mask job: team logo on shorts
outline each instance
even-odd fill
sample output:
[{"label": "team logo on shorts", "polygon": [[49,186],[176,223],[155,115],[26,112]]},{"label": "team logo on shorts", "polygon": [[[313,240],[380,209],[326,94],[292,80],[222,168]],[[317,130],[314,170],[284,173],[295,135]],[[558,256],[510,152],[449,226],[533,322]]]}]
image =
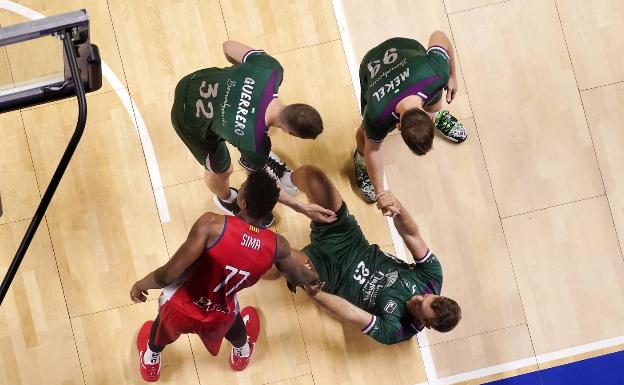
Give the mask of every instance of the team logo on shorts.
[{"label": "team logo on shorts", "polygon": [[396,310],[397,306],[397,304],[392,300],[390,300],[386,305],[384,308],[384,311],[391,314]]}]

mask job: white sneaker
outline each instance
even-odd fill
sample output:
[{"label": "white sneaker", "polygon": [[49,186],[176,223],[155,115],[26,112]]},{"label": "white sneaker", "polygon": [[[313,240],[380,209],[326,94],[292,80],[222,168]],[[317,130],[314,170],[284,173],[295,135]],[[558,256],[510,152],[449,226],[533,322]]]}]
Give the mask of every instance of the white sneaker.
[{"label": "white sneaker", "polygon": [[295,197],[299,192],[298,188],[294,185],[291,178],[292,172],[280,158],[274,153],[270,152],[267,162],[266,172],[273,178],[277,181],[278,186],[290,195]]}]

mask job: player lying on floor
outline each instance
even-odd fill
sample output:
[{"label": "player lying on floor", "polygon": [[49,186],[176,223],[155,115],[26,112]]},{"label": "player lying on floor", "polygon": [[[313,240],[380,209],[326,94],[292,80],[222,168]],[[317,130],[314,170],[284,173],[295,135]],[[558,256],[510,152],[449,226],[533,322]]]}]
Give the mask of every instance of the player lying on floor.
[{"label": "player lying on floor", "polygon": [[[292,179],[295,185],[307,195],[309,201],[336,212],[337,219],[331,224],[311,222],[311,243],[301,250],[293,250],[293,255],[310,269],[318,273],[320,280],[325,283],[320,293],[317,287],[305,287],[307,293],[321,306],[338,319],[352,324],[371,337],[384,344],[392,344],[407,340],[426,327],[442,332],[448,332],[456,326],[461,318],[461,309],[454,300],[440,295],[442,283],[442,269],[437,257],[431,252],[420,234],[417,226],[405,208],[390,194],[380,193],[379,200],[382,207],[394,207],[400,213],[393,218],[395,225],[416,263],[407,263],[382,251],[377,244],[369,244],[354,217],[349,212],[346,204],[333,184],[320,169],[312,166],[303,166],[293,172]],[[296,288],[289,284],[292,291]]]}]

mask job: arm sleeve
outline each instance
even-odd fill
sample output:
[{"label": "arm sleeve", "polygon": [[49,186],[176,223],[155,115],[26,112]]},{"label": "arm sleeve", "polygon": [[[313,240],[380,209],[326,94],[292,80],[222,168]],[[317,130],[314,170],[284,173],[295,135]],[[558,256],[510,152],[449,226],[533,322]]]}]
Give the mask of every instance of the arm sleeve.
[{"label": "arm sleeve", "polygon": [[247,63],[252,65],[261,66],[265,68],[274,70],[278,72],[278,77],[275,83],[274,90],[274,94],[276,95],[281,84],[283,80],[283,74],[284,70],[280,63],[274,58],[262,50],[250,50],[244,55],[243,59],[243,63]]},{"label": "arm sleeve", "polygon": [[443,47],[437,46],[430,46],[427,51],[427,55],[429,64],[433,71],[441,77],[445,84],[447,83],[450,76],[450,57],[447,51]]},{"label": "arm sleeve", "polygon": [[363,130],[367,138],[372,141],[377,142],[383,142],[386,137],[391,130],[389,130],[382,126],[377,126],[372,123],[372,119],[369,117],[365,107],[363,114]]},{"label": "arm sleeve", "polygon": [[373,315],[371,321],[367,327],[361,330],[365,334],[366,334],[382,344],[389,345],[397,343],[410,338],[414,335],[412,334],[405,335],[402,330],[402,325],[397,317],[389,314],[382,313],[382,315]]},{"label": "arm sleeve", "polygon": [[423,294],[431,293],[432,294],[440,294],[443,279],[442,268],[438,258],[429,250],[424,258],[416,262],[414,268],[423,287],[420,288]]}]

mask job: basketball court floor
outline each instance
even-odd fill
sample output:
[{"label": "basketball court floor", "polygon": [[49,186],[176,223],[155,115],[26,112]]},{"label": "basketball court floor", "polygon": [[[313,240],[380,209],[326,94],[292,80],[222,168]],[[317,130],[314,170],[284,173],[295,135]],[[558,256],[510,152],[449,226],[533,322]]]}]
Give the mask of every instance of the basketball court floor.
[{"label": "basketball court floor", "polygon": [[[431,330],[409,342],[386,347],[325,315],[303,292],[292,296],[282,280],[264,280],[239,295],[242,304],[259,307],[263,330],[251,365],[240,374],[229,370],[225,345],[216,359],[208,354],[196,336],[184,336],[164,351],[161,384],[196,384],[355,385],[366,384],[480,384],[624,350],[624,177],[624,129],[624,4],[619,0],[335,0],[302,1],[206,0],[0,0],[0,27],[86,7],[90,15],[92,43],[99,45],[105,68],[103,89],[88,95],[88,120],[85,134],[0,311],[0,384],[141,384],[134,339],[142,322],[157,315],[156,289],[145,304],[132,304],[128,295],[132,283],[166,261],[183,241],[191,225],[202,212],[217,210],[203,181],[203,171],[173,131],[169,118],[175,84],[182,76],[202,67],[227,66],[220,44],[229,38],[267,51],[281,62],[286,71],[280,97],[287,102],[306,102],[320,109],[326,131],[313,143],[274,132],[274,149],[292,167],[312,163],[322,168],[336,184],[371,242],[403,257],[407,254],[375,207],[363,203],[354,187],[351,158],[355,130],[359,123],[357,65],[367,50],[390,36],[411,37],[425,43],[432,30],[442,30],[455,42],[460,92],[448,109],[468,128],[469,140],[457,146],[436,136],[433,151],[424,157],[413,156],[395,133],[383,146],[388,184],[417,221],[425,239],[442,262],[445,276],[443,293],[459,301],[465,315],[456,330],[444,335]],[[66,100],[0,115],[0,192],[5,213],[0,219],[0,271],[4,274],[73,130],[77,114],[75,100]],[[59,71],[60,42],[50,39],[0,49],[0,86],[11,86]],[[305,217],[278,206],[276,230],[300,248],[308,242],[309,223]],[[245,178],[239,165],[234,175],[235,185]],[[538,375],[535,384],[548,385]]]}]

